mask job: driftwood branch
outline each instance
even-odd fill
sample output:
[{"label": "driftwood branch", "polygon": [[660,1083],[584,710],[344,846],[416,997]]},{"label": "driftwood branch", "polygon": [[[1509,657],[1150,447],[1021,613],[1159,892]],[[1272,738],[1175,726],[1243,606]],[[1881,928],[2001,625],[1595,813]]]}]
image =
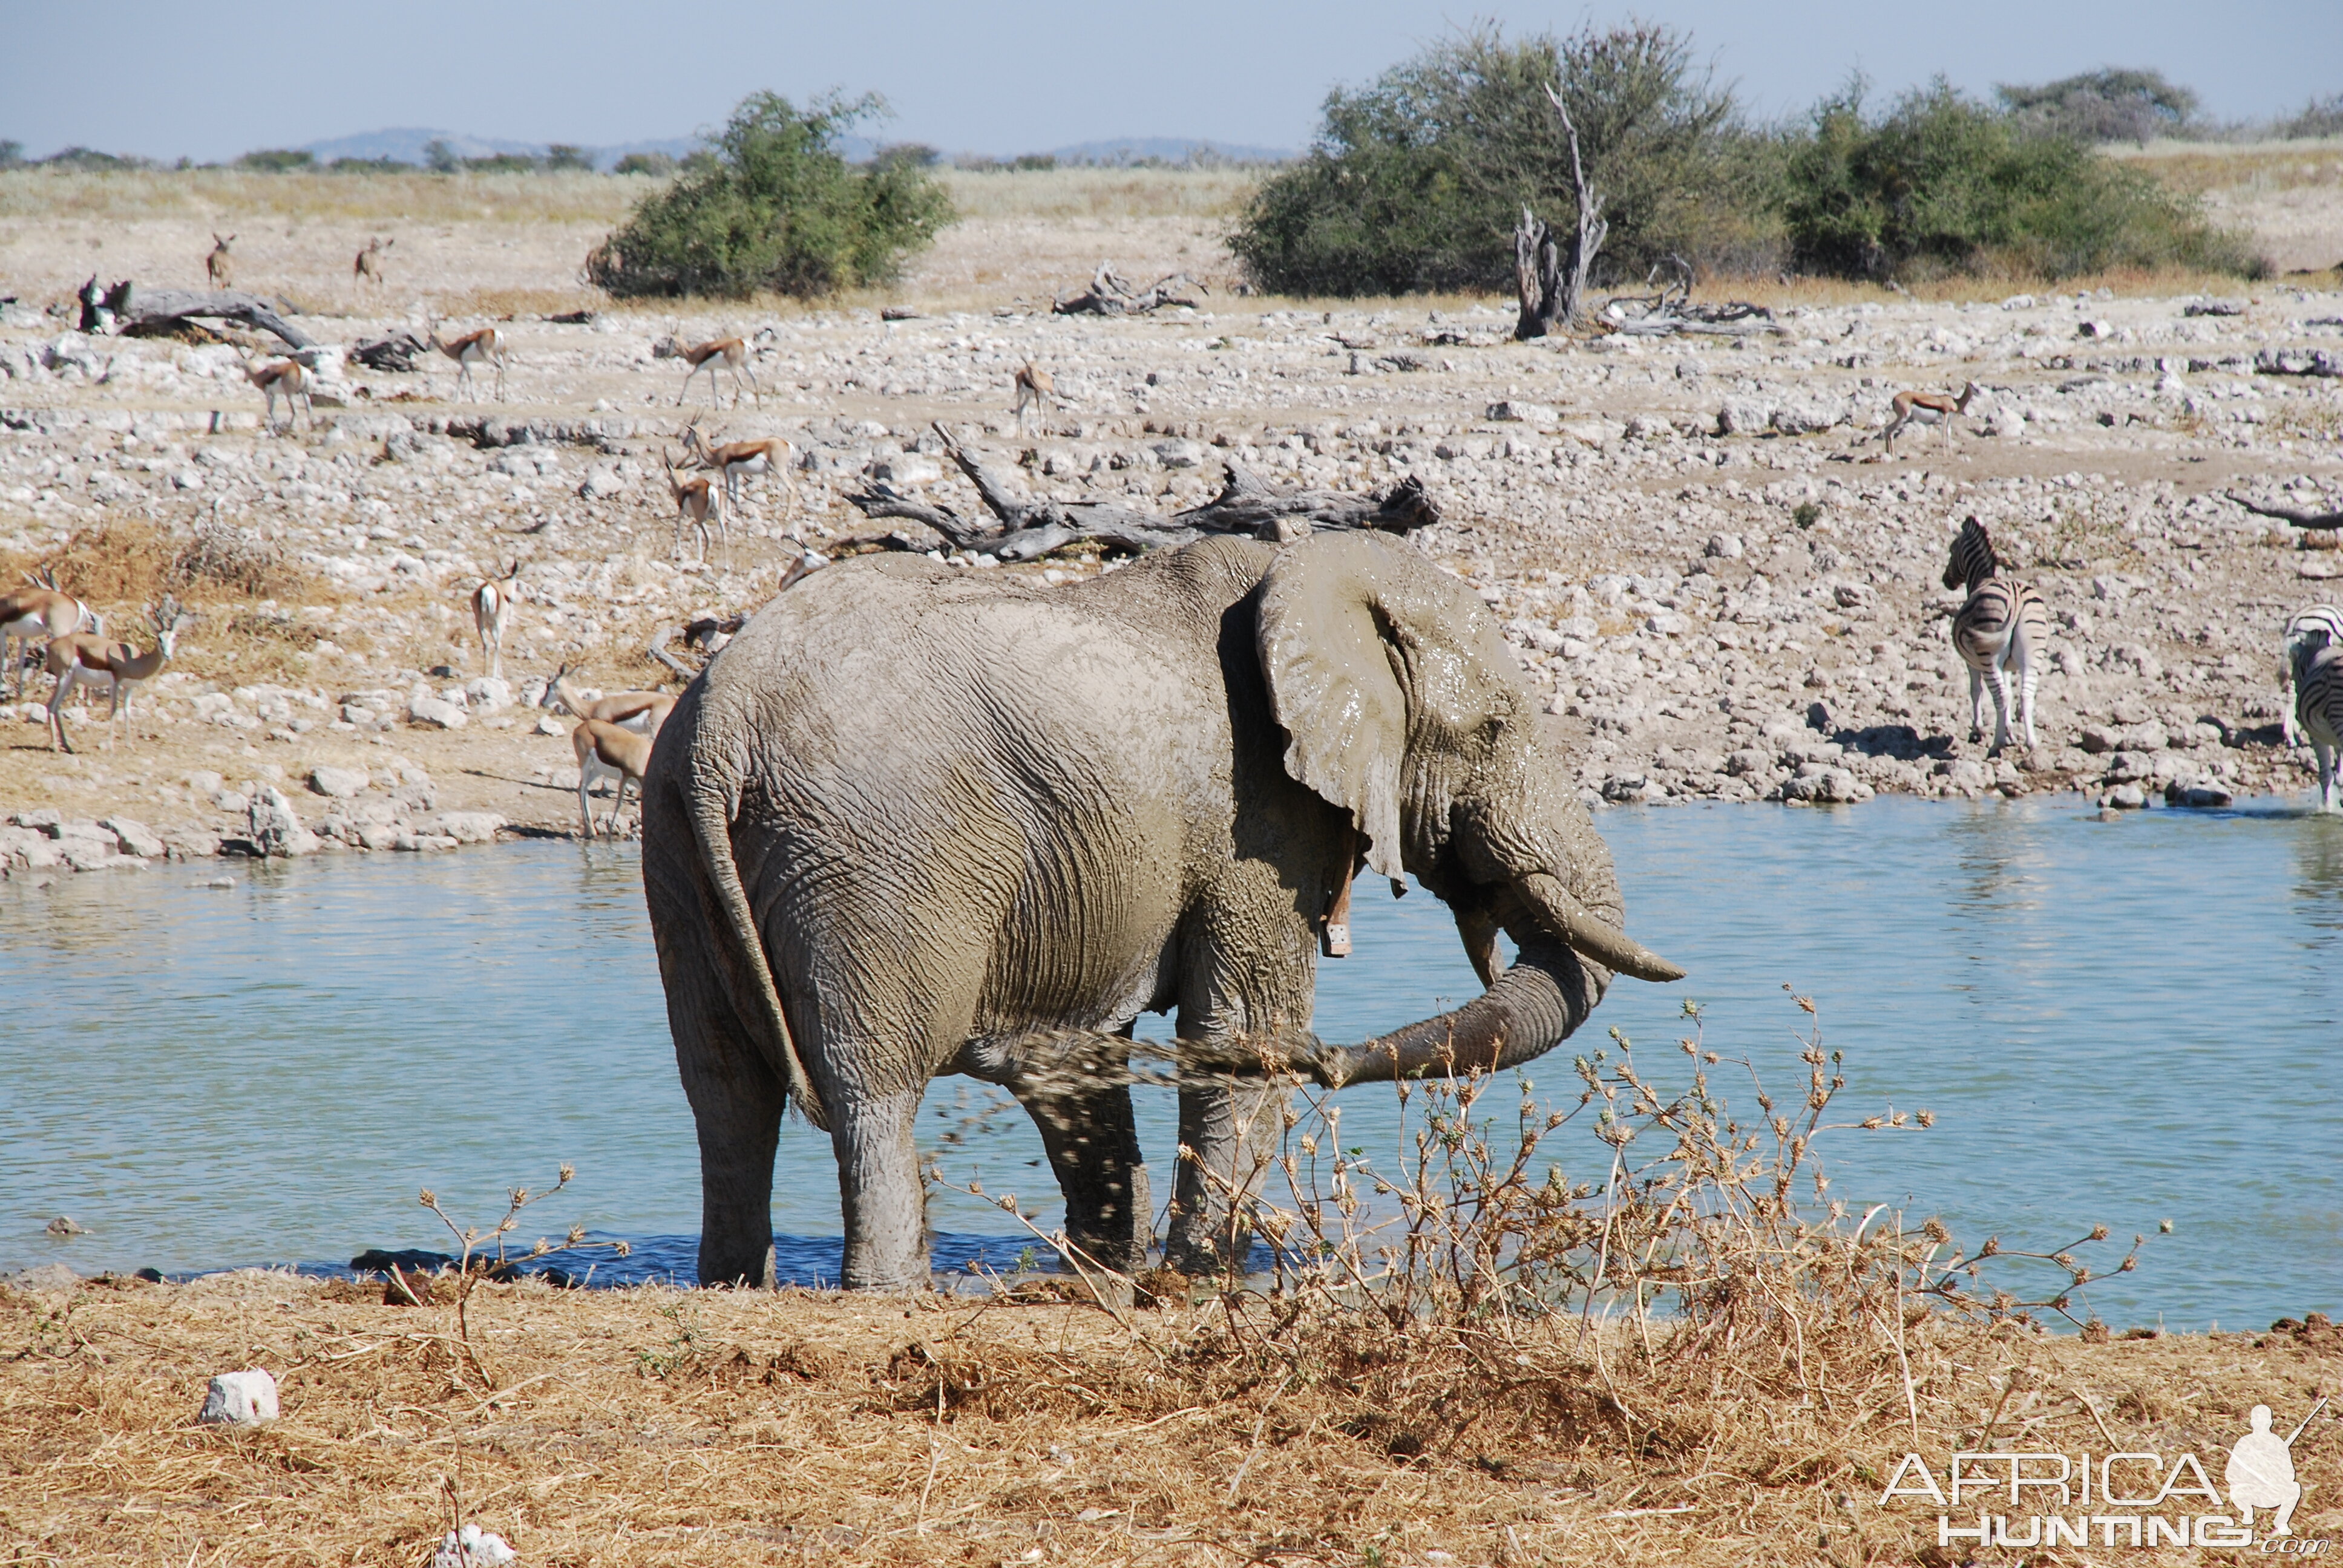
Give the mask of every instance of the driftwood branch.
[{"label": "driftwood branch", "polygon": [[373,343],[362,344],[351,351],[350,357],[369,368],[380,372],[411,373],[416,370],[415,358],[429,354],[428,347],[409,333],[399,333]]},{"label": "driftwood branch", "polygon": [[111,328],[119,333],[167,331],[196,317],[236,320],[271,333],[296,350],[315,347],[313,340],[281,317],[276,308],[256,296],[235,291],[205,292],[176,289],[143,288],[128,279],[116,283],[99,297],[94,276],[79,293],[82,305],[81,331],[93,332]]},{"label": "driftwood branch", "polygon": [[1556,110],[1568,139],[1576,209],[1575,244],[1557,318],[1567,326],[1575,327],[1583,321],[1588,279],[1595,258],[1608,237],[1608,221],[1602,216],[1603,197],[1584,175],[1577,134],[1558,85],[1548,85],[1544,91]]},{"label": "driftwood branch", "polygon": [[953,549],[989,554],[1005,560],[1029,560],[1086,540],[1133,554],[1188,543],[1210,534],[1246,534],[1283,540],[1317,528],[1373,529],[1402,534],[1438,522],[1440,514],[1419,479],[1410,477],[1377,497],[1272,487],[1232,462],[1222,489],[1213,502],[1170,516],[1140,512],[1112,501],[1061,501],[1032,498],[1014,477],[987,465],[940,423],[932,427],[991,516],[990,519],[964,517],[949,507],[914,499],[880,482],[846,498],[870,518],[910,519],[930,528]]},{"label": "driftwood branch", "polygon": [[2296,508],[2262,505],[2233,492],[2224,492],[2227,498],[2252,513],[2278,519],[2306,530],[2331,530],[2343,528],[2343,510],[2316,513]]},{"label": "driftwood branch", "polygon": [[1091,314],[1119,316],[1147,313],[1168,307],[1196,307],[1200,300],[1182,294],[1174,286],[1182,285],[1195,295],[1209,294],[1209,290],[1182,272],[1167,276],[1143,290],[1136,287],[1115,273],[1111,263],[1102,261],[1086,289],[1052,300],[1052,313],[1061,315]]}]

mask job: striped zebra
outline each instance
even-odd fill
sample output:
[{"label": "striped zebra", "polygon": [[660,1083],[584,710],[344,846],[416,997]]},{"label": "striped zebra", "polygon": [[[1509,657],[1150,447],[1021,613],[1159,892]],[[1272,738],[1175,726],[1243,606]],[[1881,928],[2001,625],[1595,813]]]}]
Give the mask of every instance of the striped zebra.
[{"label": "striped zebra", "polygon": [[2328,644],[2343,648],[2343,610],[2328,604],[2317,604],[2299,611],[2289,619],[2283,633],[2280,666],[2283,739],[2288,748],[2301,744],[2295,701],[2295,661],[2298,644],[2313,632],[2325,632]]},{"label": "striped zebra", "polygon": [[1951,548],[1942,583],[1947,588],[1966,586],[1968,597],[1952,621],[1952,641],[1970,671],[1972,707],[1971,742],[1981,739],[1981,688],[1990,682],[1997,718],[1993,749],[1997,752],[2009,742],[2009,671],[2014,665],[2018,682],[2019,708],[2026,745],[2036,744],[2033,709],[2041,658],[2048,640],[2047,617],[2041,597],[2032,587],[2005,573],[1986,531],[1974,515],[1966,519]]},{"label": "striped zebra", "polygon": [[2316,751],[2322,811],[2334,811],[2338,736],[2343,734],[2343,648],[2327,627],[2313,627],[2289,646],[2290,673],[2294,689],[2293,716]]}]

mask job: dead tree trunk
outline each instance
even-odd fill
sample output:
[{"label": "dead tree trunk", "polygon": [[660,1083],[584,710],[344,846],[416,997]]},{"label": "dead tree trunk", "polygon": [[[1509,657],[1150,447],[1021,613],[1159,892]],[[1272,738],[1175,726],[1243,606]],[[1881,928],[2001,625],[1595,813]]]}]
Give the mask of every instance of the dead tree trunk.
[{"label": "dead tree trunk", "polygon": [[1317,528],[1365,528],[1402,534],[1437,523],[1441,515],[1420,480],[1412,477],[1377,496],[1271,487],[1232,462],[1221,495],[1205,506],[1169,516],[1135,511],[1116,502],[1034,500],[1015,478],[984,464],[940,423],[932,427],[991,515],[990,519],[964,518],[949,508],[912,499],[880,483],[846,498],[870,518],[903,518],[920,523],[940,536],[949,547],[1016,561],[1032,559],[1085,539],[1133,554],[1189,543],[1207,535],[1244,534],[1281,541]]},{"label": "dead tree trunk", "polygon": [[1590,273],[1608,235],[1608,221],[1602,216],[1602,196],[1584,175],[1577,134],[1562,94],[1553,85],[1545,89],[1560,117],[1569,142],[1576,210],[1576,228],[1574,244],[1558,316],[1565,326],[1575,327],[1582,324]]},{"label": "dead tree trunk", "polygon": [[1549,226],[1525,205],[1514,232],[1517,289],[1520,311],[1513,337],[1518,341],[1549,336],[1564,306],[1559,251]]},{"label": "dead tree trunk", "polygon": [[81,331],[102,331],[109,318],[116,333],[167,332],[191,317],[206,317],[236,320],[274,335],[295,350],[315,347],[312,339],[284,320],[271,306],[256,296],[234,291],[206,292],[142,288],[127,279],[115,284],[99,298],[94,276],[79,293],[82,305]]},{"label": "dead tree trunk", "polygon": [[2318,513],[2298,508],[2261,504],[2231,491],[2224,493],[2227,498],[2252,513],[2278,519],[2305,530],[2328,530],[2343,529],[2343,510]]}]

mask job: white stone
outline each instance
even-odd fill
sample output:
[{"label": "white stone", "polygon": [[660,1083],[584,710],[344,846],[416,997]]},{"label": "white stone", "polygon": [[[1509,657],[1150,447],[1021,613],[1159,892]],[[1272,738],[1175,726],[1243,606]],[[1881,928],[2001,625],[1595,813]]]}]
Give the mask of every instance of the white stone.
[{"label": "white stone", "polygon": [[509,683],[499,678],[481,677],[468,681],[463,689],[468,707],[485,712],[495,712],[512,706],[514,701],[513,690]]},{"label": "white stone", "polygon": [[249,837],[265,856],[276,857],[299,856],[316,852],[320,841],[303,823],[284,794],[273,785],[261,786],[249,809]]},{"label": "white stone", "polygon": [[463,729],[469,720],[464,710],[443,698],[426,695],[414,699],[409,705],[410,720],[415,723],[433,726],[445,729]]},{"label": "white stone", "polygon": [[1206,457],[1206,449],[1200,444],[1191,440],[1175,439],[1157,442],[1152,448],[1157,460],[1166,468],[1186,468],[1202,467]]},{"label": "white stone", "polygon": [[134,819],[116,816],[102,819],[98,825],[115,835],[125,853],[144,858],[160,857],[167,851],[164,841],[144,824]]},{"label": "white stone", "polygon": [[368,787],[369,778],[366,770],[320,765],[312,769],[309,781],[311,789],[319,795],[333,799],[349,799],[363,793]]},{"label": "white stone", "polygon": [[506,819],[497,813],[483,811],[449,811],[441,813],[431,826],[437,835],[451,838],[461,843],[492,842],[498,829],[505,826]]},{"label": "white stone", "polygon": [[278,1393],[276,1381],[266,1370],[255,1369],[216,1375],[211,1380],[197,1420],[204,1423],[256,1426],[279,1417]]},{"label": "white stone", "polygon": [[1559,411],[1551,407],[1531,402],[1508,399],[1493,404],[1487,408],[1487,417],[1493,421],[1508,422],[1522,422],[1543,426],[1552,426],[1560,420]]}]

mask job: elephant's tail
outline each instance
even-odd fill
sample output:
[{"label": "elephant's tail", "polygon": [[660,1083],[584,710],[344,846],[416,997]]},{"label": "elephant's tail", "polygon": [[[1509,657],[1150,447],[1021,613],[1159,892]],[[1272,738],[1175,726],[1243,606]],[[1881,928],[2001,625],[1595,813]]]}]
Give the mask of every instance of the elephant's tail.
[{"label": "elephant's tail", "polygon": [[690,814],[701,866],[712,886],[721,914],[717,931],[719,942],[731,949],[726,968],[734,977],[747,975],[769,1037],[769,1058],[777,1055],[784,1068],[789,1095],[815,1127],[829,1130],[826,1109],[811,1083],[797,1049],[734,858],[727,802],[733,791],[695,790]]}]

